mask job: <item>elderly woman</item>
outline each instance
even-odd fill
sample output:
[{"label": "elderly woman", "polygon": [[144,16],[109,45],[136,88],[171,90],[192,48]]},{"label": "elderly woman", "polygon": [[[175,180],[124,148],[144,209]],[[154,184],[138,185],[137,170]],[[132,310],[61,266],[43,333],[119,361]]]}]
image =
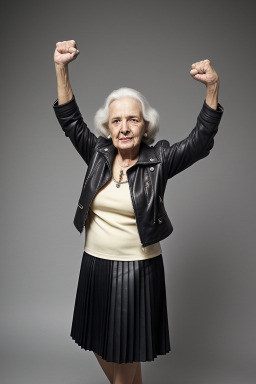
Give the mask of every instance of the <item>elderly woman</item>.
[{"label": "elderly woman", "polygon": [[192,77],[206,85],[206,97],[194,128],[186,138],[172,145],[166,140],[161,140],[151,146],[159,129],[159,117],[157,111],[151,107],[143,95],[137,91],[129,88],[121,88],[112,92],[106,99],[103,107],[97,111],[94,121],[98,137],[89,129],[80,112],[70,85],[67,65],[79,55],[75,40],[57,42],[54,57],[57,78],[58,98],[53,104],[55,114],[63,130],[87,165],[87,169],[73,224],[81,234],[85,229],[85,241],[76,295],[71,332],[71,337],[82,349],[93,351],[105,373],[111,383],[134,384],[142,383],[141,372],[141,361],[152,361],[159,355],[165,355],[171,350],[170,343],[166,298],[164,267],[160,242],[172,233],[173,228],[164,206],[164,195],[167,181],[175,175],[208,155],[214,144],[214,139],[224,110],[218,102],[219,78],[208,59],[194,63],[190,72]]}]

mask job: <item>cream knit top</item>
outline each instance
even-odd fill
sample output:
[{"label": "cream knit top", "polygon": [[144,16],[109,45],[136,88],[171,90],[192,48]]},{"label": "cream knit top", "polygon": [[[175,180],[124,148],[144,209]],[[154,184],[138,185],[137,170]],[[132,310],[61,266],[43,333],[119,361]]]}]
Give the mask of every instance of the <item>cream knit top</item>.
[{"label": "cream knit top", "polygon": [[126,261],[141,260],[154,257],[162,253],[160,242],[144,247],[142,245],[140,241],[139,235],[130,194],[128,182],[121,184],[120,188],[116,188],[116,183],[112,177],[109,182],[99,190],[93,199],[90,205],[85,225],[86,225],[84,251],[94,256],[106,259]]}]

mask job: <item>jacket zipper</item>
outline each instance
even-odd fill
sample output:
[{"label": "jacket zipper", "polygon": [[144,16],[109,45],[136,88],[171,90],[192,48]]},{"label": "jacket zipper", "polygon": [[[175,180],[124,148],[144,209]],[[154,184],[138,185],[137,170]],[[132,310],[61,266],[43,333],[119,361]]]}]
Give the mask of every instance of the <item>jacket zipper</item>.
[{"label": "jacket zipper", "polygon": [[[154,208],[153,222],[155,225],[156,219],[156,200],[154,197],[154,206],[153,204]],[[151,179],[151,177],[149,177],[149,172],[148,175],[148,179],[150,183],[152,186],[153,192],[154,190],[153,183]],[[154,195],[155,195],[154,191],[153,194]]]},{"label": "jacket zipper", "polygon": [[155,224],[156,220],[156,201],[155,200],[157,199],[154,199],[154,219],[153,223]]},{"label": "jacket zipper", "polygon": [[[107,184],[112,176],[110,174],[110,178],[104,183],[104,181],[101,185],[96,191],[91,199],[89,204],[88,205],[87,211],[86,213],[85,220],[83,225],[82,232],[81,231],[80,236],[83,232],[85,225],[89,209],[89,207],[94,197],[101,188],[106,184]],[[107,159],[107,162],[110,170],[110,163],[108,161]],[[84,186],[86,184],[85,182]],[[111,171],[110,172],[111,174]]]},{"label": "jacket zipper", "polygon": [[128,183],[130,191],[131,198],[133,206],[135,219],[136,220],[136,224],[138,229],[138,232],[140,237],[141,243],[143,246],[144,249],[144,246],[141,235],[140,228],[138,225],[137,219],[136,216],[135,202],[134,201],[132,190],[130,186],[128,174],[128,172],[125,174],[127,175]]}]

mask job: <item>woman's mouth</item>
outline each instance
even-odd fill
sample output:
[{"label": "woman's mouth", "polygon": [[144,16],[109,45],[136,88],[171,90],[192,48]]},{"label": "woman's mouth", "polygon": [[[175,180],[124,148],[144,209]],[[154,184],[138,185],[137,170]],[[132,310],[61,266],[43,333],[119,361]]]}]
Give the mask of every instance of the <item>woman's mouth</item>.
[{"label": "woman's mouth", "polygon": [[127,142],[131,140],[133,138],[129,137],[125,137],[127,138],[121,138],[120,141],[125,142]]}]

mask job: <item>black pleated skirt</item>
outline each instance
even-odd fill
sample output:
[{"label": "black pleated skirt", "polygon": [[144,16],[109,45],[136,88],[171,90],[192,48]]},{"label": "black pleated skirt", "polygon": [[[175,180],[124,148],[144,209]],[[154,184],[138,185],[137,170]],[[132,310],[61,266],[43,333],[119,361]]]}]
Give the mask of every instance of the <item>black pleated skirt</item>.
[{"label": "black pleated skirt", "polygon": [[165,355],[171,350],[170,343],[166,297],[165,275],[162,254],[149,259],[133,261],[121,261],[99,258],[84,252],[82,259],[76,294],[71,331],[70,337],[83,349],[95,352],[108,362],[125,363],[152,361],[159,355]]}]

